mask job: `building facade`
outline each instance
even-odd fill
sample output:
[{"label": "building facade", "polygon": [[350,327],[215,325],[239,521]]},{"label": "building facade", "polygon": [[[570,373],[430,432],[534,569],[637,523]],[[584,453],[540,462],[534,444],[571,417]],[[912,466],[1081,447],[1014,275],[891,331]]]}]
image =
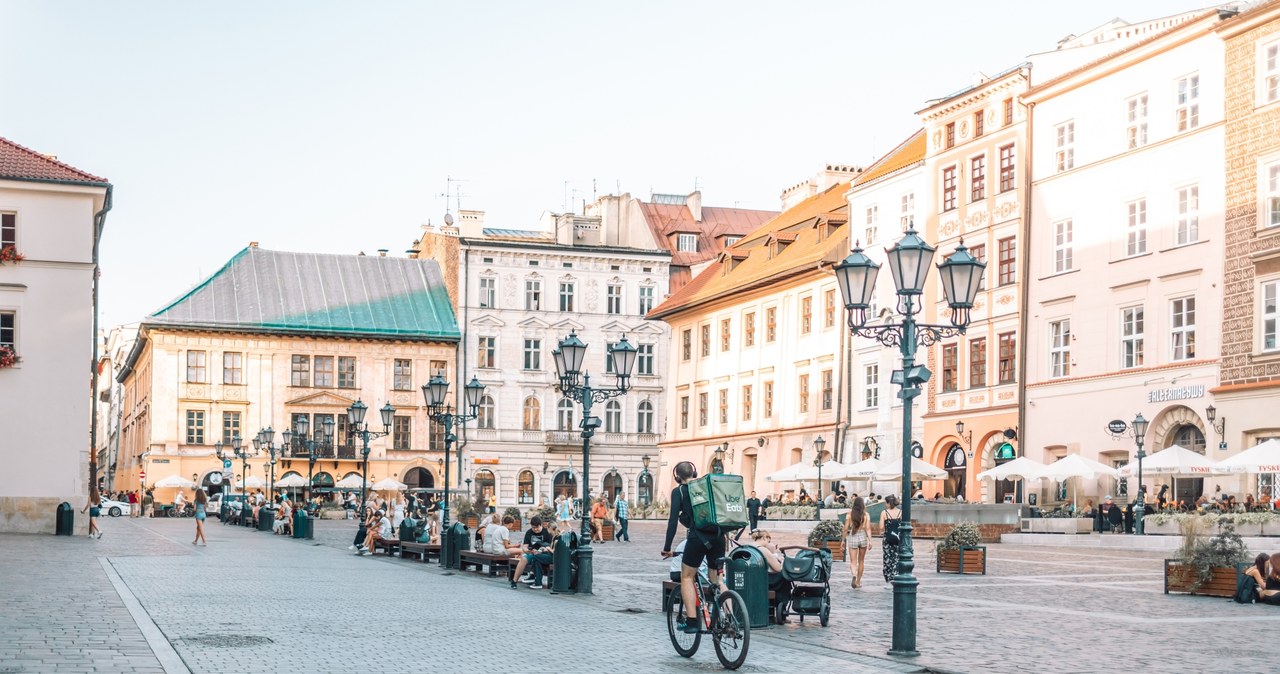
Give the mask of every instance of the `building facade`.
[{"label": "building facade", "polygon": [[[388,402],[396,409],[389,436],[372,440],[367,477],[370,484],[389,476],[417,489],[436,489],[442,476],[442,438],[428,421],[421,388],[436,371],[452,377],[459,332],[437,264],[427,260],[269,251],[252,244],[200,285],[141,322],[136,341],[116,378],[123,387],[120,444],[113,487],[127,490],[145,488],[169,476],[190,479],[211,492],[229,488],[238,492],[247,478],[278,481],[291,474],[310,477],[314,488],[331,490],[341,478],[364,473],[362,445],[349,428],[346,410],[359,399],[368,406],[366,421],[371,431],[384,431],[378,410]],[[273,428],[277,445],[304,415],[313,435],[332,419],[336,437],[329,446],[317,448],[318,460],[312,467],[305,448],[295,444],[276,456],[274,468],[268,451],[255,452],[251,439],[263,428]],[[234,436],[241,437],[247,462],[230,455]],[[174,495],[172,489],[155,490],[161,504]],[[221,442],[226,463],[215,454]]]},{"label": "building facade", "polygon": [[[14,354],[19,360],[0,369],[0,457],[5,469],[0,472],[0,532],[54,533],[57,505],[66,501],[78,512],[86,502],[92,481],[90,428],[93,392],[86,379],[94,360],[95,275],[99,240],[111,202],[111,185],[105,180],[0,137],[0,349],[5,362]],[[77,517],[87,527],[87,517]]]},{"label": "building facade", "polygon": [[99,349],[98,371],[99,375],[97,395],[95,403],[98,407],[96,436],[98,461],[100,467],[99,482],[100,491],[116,492],[115,484],[116,466],[120,444],[120,423],[123,411],[123,387],[116,379],[126,360],[136,338],[138,328],[137,324],[114,327],[106,331]]}]

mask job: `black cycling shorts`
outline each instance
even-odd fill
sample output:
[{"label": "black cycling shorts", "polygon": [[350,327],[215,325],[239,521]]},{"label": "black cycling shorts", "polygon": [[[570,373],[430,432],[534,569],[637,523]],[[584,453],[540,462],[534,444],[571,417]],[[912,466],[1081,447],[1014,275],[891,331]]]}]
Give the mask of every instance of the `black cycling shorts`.
[{"label": "black cycling shorts", "polygon": [[689,567],[698,568],[705,559],[709,568],[719,571],[723,566],[722,559],[725,555],[725,541],[722,535],[705,535],[706,544],[703,537],[692,533],[688,538],[682,556],[682,564]]}]

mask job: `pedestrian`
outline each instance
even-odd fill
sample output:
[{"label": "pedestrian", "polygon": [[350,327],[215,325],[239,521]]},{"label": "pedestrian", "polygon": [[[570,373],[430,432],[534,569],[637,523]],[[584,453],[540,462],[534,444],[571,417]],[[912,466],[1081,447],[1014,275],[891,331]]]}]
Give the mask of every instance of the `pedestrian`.
[{"label": "pedestrian", "polygon": [[181,488],[179,488],[174,496],[173,505],[176,516],[181,516],[184,503],[185,503],[185,496]]},{"label": "pedestrian", "polygon": [[153,517],[154,497],[152,490],[147,490],[142,498],[142,516],[145,518],[149,518]]},{"label": "pedestrian", "polygon": [[615,538],[620,542],[630,542],[627,526],[628,522],[628,503],[625,498],[624,492],[620,490],[616,495],[615,506],[615,513],[618,524],[618,532]]},{"label": "pedestrian", "polygon": [[392,524],[394,529],[398,530],[401,523],[405,518],[407,503],[402,495],[397,497],[393,510]]},{"label": "pedestrian", "polygon": [[96,490],[91,493],[87,502],[81,512],[84,513],[87,509],[89,516],[89,536],[98,539],[102,538],[102,532],[98,524],[98,520],[101,512],[101,497]]},{"label": "pedestrian", "polygon": [[765,499],[761,503],[757,523],[758,525],[758,521],[767,521],[768,517],[768,509],[777,502],[771,495],[766,495]]},{"label": "pedestrian", "polygon": [[206,509],[208,501],[208,496],[204,489],[198,488],[195,490],[194,503],[194,517],[196,524],[196,535],[192,545],[207,545],[203,526],[206,518]]},{"label": "pedestrian", "polygon": [[[749,519],[749,525],[748,529],[752,532],[757,531],[760,512],[761,503],[757,496],[755,491],[752,491],[747,502],[747,511]],[[739,540],[743,532],[740,528],[733,540]]]},{"label": "pedestrian", "polygon": [[593,542],[604,543],[602,532],[603,523],[607,513],[607,507],[605,504],[605,500],[602,496],[592,505],[590,514],[591,522],[591,531],[593,538]]},{"label": "pedestrian", "polygon": [[896,495],[891,494],[885,497],[886,508],[882,515],[882,539],[883,573],[886,583],[890,583],[897,572],[898,560],[901,541],[899,531],[902,514],[899,508],[899,501]]},{"label": "pedestrian", "polygon": [[136,490],[130,490],[127,495],[127,500],[130,510],[129,515],[132,519],[138,517],[139,503],[139,499]]},{"label": "pedestrian", "polygon": [[861,587],[861,579],[863,574],[865,558],[869,545],[869,536],[870,522],[864,500],[860,497],[855,497],[850,510],[846,518],[843,530],[843,537],[847,546],[847,558],[849,562],[852,578],[852,588],[856,589]]}]

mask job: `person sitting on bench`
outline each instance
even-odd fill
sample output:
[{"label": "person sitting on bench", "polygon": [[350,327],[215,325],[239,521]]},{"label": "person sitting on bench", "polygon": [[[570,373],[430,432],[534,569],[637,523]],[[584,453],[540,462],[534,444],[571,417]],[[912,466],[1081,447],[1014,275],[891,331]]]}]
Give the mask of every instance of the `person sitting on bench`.
[{"label": "person sitting on bench", "polygon": [[521,545],[510,543],[510,531],[507,525],[514,524],[514,518],[508,514],[501,518],[501,524],[494,523],[489,525],[485,530],[484,541],[481,550],[486,553],[499,555],[515,556],[521,554]]},{"label": "person sitting on bench", "polygon": [[[542,580],[545,568],[552,563],[551,551],[553,539],[551,533],[544,528],[541,517],[535,515],[530,522],[531,528],[525,532],[522,548],[523,554],[514,571],[510,584],[512,589],[517,588],[517,580],[531,584],[531,589],[540,589],[544,588]],[[527,565],[532,565],[533,573],[532,578],[526,581],[521,576]]]}]

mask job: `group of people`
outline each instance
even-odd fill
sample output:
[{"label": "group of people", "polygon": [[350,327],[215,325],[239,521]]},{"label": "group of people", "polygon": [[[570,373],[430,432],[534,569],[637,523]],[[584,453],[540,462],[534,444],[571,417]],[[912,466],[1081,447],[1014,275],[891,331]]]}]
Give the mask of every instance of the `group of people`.
[{"label": "group of people", "polygon": [[[1244,570],[1245,576],[1254,581],[1254,595],[1250,598],[1272,605],[1280,605],[1280,553],[1271,556],[1266,553],[1261,553],[1256,556],[1253,565]],[[1244,601],[1244,598],[1237,597],[1237,601]]]}]

